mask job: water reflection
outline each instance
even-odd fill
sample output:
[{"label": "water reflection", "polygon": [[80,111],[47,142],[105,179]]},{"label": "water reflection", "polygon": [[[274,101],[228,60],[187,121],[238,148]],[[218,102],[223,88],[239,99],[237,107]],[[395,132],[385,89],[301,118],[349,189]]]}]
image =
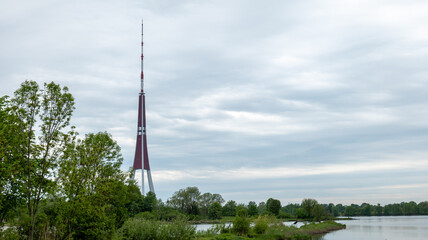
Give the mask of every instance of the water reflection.
[{"label": "water reflection", "polygon": [[[363,239],[368,240],[400,240],[405,239],[420,240],[424,240],[428,239],[428,216],[401,216],[399,217],[355,217],[355,220],[348,220],[336,221],[340,223],[346,224],[347,228],[342,230],[335,231],[324,235],[314,236],[312,240],[341,240],[345,239],[350,240],[359,240]],[[197,230],[206,230],[213,226],[213,224],[197,224]],[[284,225],[291,226],[291,225],[299,227],[305,224],[301,222],[294,225],[293,222],[284,222]]]},{"label": "water reflection", "polygon": [[355,220],[343,221],[337,221],[347,225],[347,229],[332,232],[322,236],[313,237],[314,240],[335,240],[344,239],[357,240],[361,239],[372,240],[384,239],[393,240],[411,239],[422,240],[426,240],[428,235],[428,216],[402,216],[398,217],[356,217]]}]

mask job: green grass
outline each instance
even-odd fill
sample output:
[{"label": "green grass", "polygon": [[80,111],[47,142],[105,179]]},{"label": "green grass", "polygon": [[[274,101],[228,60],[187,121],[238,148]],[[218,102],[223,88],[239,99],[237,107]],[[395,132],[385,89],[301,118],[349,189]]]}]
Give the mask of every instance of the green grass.
[{"label": "green grass", "polygon": [[327,221],[320,223],[311,223],[298,228],[294,226],[285,226],[278,220],[272,218],[263,220],[264,221],[268,221],[268,227],[264,233],[257,234],[254,227],[250,230],[249,234],[245,236],[238,236],[226,230],[221,231],[222,227],[218,226],[213,227],[211,230],[199,232],[196,236],[196,239],[211,240],[241,240],[245,239],[268,240],[310,240],[312,237],[312,235],[327,233],[332,231],[342,229],[347,227],[342,224],[337,223],[333,221]]}]

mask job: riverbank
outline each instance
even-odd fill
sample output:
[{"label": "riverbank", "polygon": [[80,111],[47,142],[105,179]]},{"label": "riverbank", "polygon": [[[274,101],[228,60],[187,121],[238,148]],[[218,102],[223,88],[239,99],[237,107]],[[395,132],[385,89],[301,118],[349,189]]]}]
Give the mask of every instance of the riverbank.
[{"label": "riverbank", "polygon": [[271,225],[267,228],[265,232],[258,234],[251,230],[248,234],[239,236],[233,233],[225,231],[221,233],[210,230],[198,232],[196,239],[205,240],[242,240],[249,239],[272,240],[281,239],[286,240],[290,239],[311,240],[312,236],[329,233],[330,232],[346,228],[346,225],[344,224],[337,223],[333,221],[327,221],[320,223],[312,223],[304,225],[299,228],[294,226],[286,226],[282,224],[277,224]]}]

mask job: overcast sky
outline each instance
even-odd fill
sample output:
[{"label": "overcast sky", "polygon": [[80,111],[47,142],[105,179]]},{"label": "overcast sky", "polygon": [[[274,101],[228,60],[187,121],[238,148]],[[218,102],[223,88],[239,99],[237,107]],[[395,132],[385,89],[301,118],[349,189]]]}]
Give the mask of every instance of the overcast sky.
[{"label": "overcast sky", "polygon": [[196,186],[203,192],[219,193],[226,199],[244,203],[265,201],[271,197],[281,200],[282,204],[300,203],[303,198],[314,198],[323,203],[361,203],[384,204],[413,200],[417,202],[428,201],[428,1],[382,1],[378,0],[338,1],[188,1],[130,0],[60,1],[54,0],[22,1],[0,0],[0,96],[13,94],[23,80],[30,79],[40,83],[53,81],[69,88],[76,100],[76,109],[71,121],[81,135],[91,132],[109,131],[121,147],[124,160],[123,170],[128,170],[134,160],[140,71],[141,18],[144,18],[144,63],[149,157],[156,194],[165,201],[180,188]]}]

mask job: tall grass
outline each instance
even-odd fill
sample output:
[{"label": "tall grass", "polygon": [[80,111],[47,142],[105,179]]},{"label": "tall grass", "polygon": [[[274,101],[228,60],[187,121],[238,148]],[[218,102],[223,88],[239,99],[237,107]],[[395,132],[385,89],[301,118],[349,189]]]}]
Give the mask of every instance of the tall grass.
[{"label": "tall grass", "polygon": [[156,221],[139,218],[133,218],[126,221],[123,225],[117,232],[113,238],[113,239],[118,240],[189,240],[194,238],[196,231],[196,227],[192,226],[188,224],[186,219],[178,219],[171,222],[166,222]]}]

